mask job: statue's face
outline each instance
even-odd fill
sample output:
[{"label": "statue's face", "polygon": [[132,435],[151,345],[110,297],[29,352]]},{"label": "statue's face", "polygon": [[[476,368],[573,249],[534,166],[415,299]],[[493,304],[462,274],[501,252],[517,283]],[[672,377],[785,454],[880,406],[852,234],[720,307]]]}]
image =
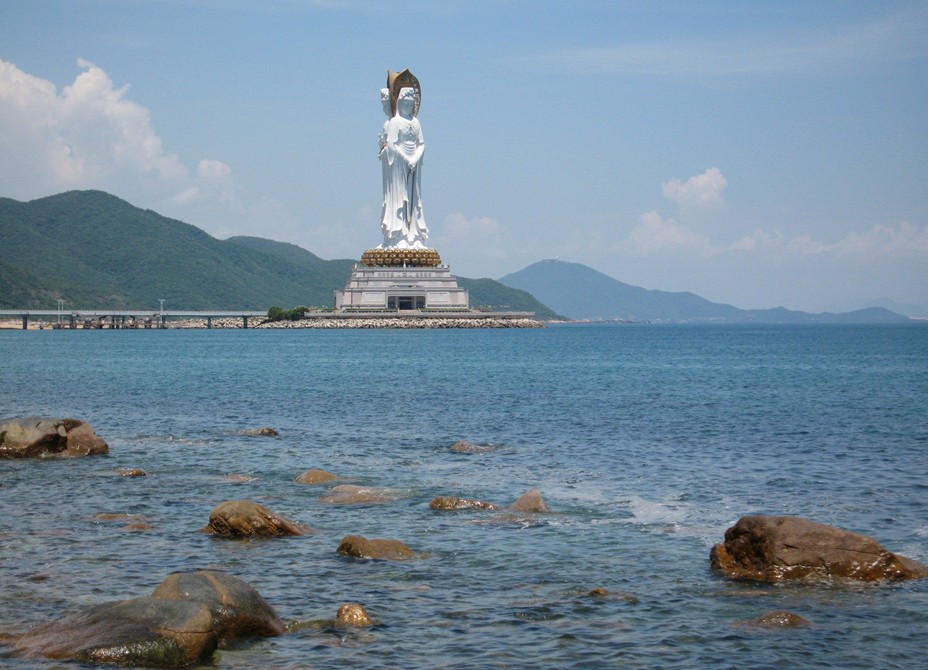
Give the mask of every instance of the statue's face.
[{"label": "statue's face", "polygon": [[401,90],[398,101],[398,109],[406,115],[411,114],[414,107],[414,94],[412,89],[405,88]]}]

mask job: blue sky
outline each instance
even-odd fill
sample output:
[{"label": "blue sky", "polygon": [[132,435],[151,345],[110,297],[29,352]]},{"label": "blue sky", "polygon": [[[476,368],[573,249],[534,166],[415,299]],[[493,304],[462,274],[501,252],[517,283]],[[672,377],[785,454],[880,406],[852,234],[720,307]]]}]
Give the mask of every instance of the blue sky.
[{"label": "blue sky", "polygon": [[422,191],[431,242],[457,275],[498,278],[547,257],[583,263],[625,282],[653,289],[687,291],[744,308],[851,309],[881,298],[928,307],[928,4],[921,2],[788,1],[646,2],[492,0],[409,2],[312,0],[219,1],[88,0],[77,2],[0,0],[0,196],[27,200],[77,188],[96,188],[202,228],[219,239],[242,233],[295,243],[325,258],[354,258],[379,243],[380,177],[376,141],[383,119],[378,95],[388,69],[410,68],[423,85],[421,121],[426,142]]}]

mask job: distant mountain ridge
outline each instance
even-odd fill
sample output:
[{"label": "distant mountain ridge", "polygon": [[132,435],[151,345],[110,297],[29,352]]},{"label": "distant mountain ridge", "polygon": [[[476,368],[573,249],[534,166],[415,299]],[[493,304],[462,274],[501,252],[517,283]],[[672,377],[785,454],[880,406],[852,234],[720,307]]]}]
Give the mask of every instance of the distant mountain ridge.
[{"label": "distant mountain ridge", "polygon": [[[219,241],[197,227],[134,206],[109,193],[92,191],[73,191],[25,202],[0,197],[0,308],[53,308],[59,298],[67,301],[66,308],[155,308],[160,298],[172,309],[242,309],[265,310],[274,305],[287,308],[301,305],[328,308],[334,305],[334,290],[344,288],[356,261],[351,259],[325,260],[295,245],[245,235]],[[555,318],[555,313],[523,291],[504,286],[493,280],[458,279],[470,292],[472,304],[535,312],[541,318]]]},{"label": "distant mountain ridge", "polygon": [[544,260],[501,278],[500,283],[529,292],[557,312],[576,320],[615,320],[681,322],[758,323],[907,323],[908,318],[882,308],[871,308],[840,314],[813,314],[781,308],[757,310],[745,310],[726,304],[714,303],[689,292],[670,292],[646,289],[627,284],[579,263],[573,263],[557,260]]}]

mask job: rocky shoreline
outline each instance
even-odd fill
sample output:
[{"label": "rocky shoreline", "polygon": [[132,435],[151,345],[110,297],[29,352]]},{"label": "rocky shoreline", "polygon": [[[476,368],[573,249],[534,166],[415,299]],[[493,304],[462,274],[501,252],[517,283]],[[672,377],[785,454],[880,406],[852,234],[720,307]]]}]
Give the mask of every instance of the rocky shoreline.
[{"label": "rocky shoreline", "polygon": [[448,318],[444,317],[394,317],[372,318],[314,318],[295,321],[285,321],[265,322],[254,327],[260,328],[353,328],[382,329],[386,328],[405,329],[460,328],[544,328],[544,322],[529,318],[487,317]]},{"label": "rocky shoreline", "polygon": [[[536,319],[525,317],[483,316],[457,317],[423,317],[401,316],[384,317],[328,315],[297,320],[265,321],[258,323],[249,323],[248,329],[390,329],[483,328],[544,328],[545,323]],[[213,319],[209,325],[204,318],[168,320],[163,326],[151,325],[144,329],[243,329],[242,318],[227,318]],[[36,320],[28,322],[28,330],[56,329],[58,324]],[[0,329],[21,330],[23,323],[19,320],[1,320]],[[120,329],[143,329],[143,326],[120,325]],[[82,325],[78,330],[88,329]]]}]

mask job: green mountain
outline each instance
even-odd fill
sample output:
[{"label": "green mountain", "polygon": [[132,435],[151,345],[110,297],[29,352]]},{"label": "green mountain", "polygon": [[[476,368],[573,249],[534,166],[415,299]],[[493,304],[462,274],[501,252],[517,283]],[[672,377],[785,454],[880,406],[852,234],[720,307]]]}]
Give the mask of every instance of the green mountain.
[{"label": "green mountain", "polygon": [[745,310],[726,304],[714,303],[689,292],[672,292],[649,290],[624,283],[581,264],[554,260],[544,260],[501,278],[500,282],[508,286],[528,291],[556,311],[573,319],[684,322],[763,323],[885,323],[908,322],[907,318],[882,308],[873,308],[840,314],[815,314],[778,308],[762,310]]},{"label": "green mountain", "polygon": [[[66,300],[67,308],[156,308],[161,298],[172,309],[244,309],[265,310],[274,305],[286,308],[300,306],[332,307],[334,290],[344,288],[355,260],[325,260],[295,245],[252,237],[237,237],[220,241],[194,226],[135,206],[101,191],[74,191],[26,202],[0,197],[0,308],[52,308],[58,298]],[[472,304],[535,311],[543,318],[554,317],[552,312],[522,291],[508,288],[490,280],[461,280],[475,282],[471,292]]]}]

